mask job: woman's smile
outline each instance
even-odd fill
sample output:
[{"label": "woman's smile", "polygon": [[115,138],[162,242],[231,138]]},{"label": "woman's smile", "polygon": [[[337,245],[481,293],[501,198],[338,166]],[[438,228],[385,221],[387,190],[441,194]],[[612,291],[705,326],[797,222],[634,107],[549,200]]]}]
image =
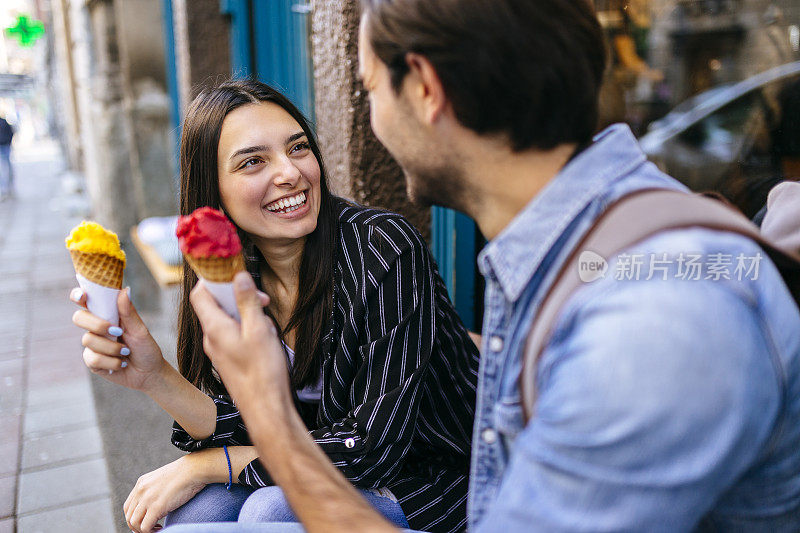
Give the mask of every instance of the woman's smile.
[{"label": "woman's smile", "polygon": [[308,195],[305,190],[298,193],[283,197],[268,204],[263,208],[270,213],[285,219],[290,219],[302,217],[309,211],[310,204],[307,200]]}]

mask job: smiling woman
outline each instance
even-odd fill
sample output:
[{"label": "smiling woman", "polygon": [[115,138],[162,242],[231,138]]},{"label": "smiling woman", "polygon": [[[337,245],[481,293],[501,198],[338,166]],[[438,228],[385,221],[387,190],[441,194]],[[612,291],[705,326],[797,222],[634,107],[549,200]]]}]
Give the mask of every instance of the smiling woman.
[{"label": "smiling woman", "polygon": [[[423,237],[400,215],[355,205],[330,194],[318,145],[304,116],[282,95],[258,81],[232,81],[200,92],[187,113],[181,147],[181,214],[206,206],[223,210],[238,229],[248,270],[258,285],[281,342],[274,346],[287,361],[296,407],[316,444],[376,509],[397,525],[427,531],[461,531],[466,526],[466,498],[479,352],[455,312]],[[166,361],[125,295],[120,301],[121,325],[125,331],[118,344],[104,337],[104,323],[83,310],[76,322],[91,332],[86,337],[95,367],[117,370],[104,378],[145,392],[175,418],[172,442],[190,454],[140,478],[124,506],[127,521],[133,531],[150,531],[157,520],[167,515],[167,524],[221,521],[295,521],[292,511],[259,460],[240,414],[204,352],[202,330],[187,297],[198,281],[191,268],[185,268],[179,314],[178,373]],[[123,345],[127,366],[119,367]]]},{"label": "smiling woman", "polygon": [[[269,310],[283,334],[288,346],[299,354],[294,364],[293,383],[298,388],[315,384],[319,377],[319,368],[310,362],[319,352],[332,299],[333,247],[337,223],[318,145],[305,118],[289,100],[267,85],[251,80],[238,80],[199,93],[187,113],[181,145],[181,213],[186,214],[207,205],[224,210],[239,229],[251,273],[262,278],[262,284],[273,299]],[[214,395],[225,391],[202,350],[202,332],[188,300],[188,294],[197,281],[190,269],[186,269],[179,313],[178,361],[181,372],[196,386]],[[289,212],[291,199],[303,194],[307,199],[300,209]]]}]

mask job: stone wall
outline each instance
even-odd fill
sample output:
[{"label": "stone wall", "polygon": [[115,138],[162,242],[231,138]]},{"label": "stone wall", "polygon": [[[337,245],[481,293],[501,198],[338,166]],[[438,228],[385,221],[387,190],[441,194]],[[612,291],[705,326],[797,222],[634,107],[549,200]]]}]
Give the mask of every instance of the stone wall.
[{"label": "stone wall", "polygon": [[411,204],[407,198],[402,171],[374,136],[371,129],[367,96],[358,78],[358,29],[360,17],[358,0],[338,0],[316,3],[312,21],[312,40],[318,133],[333,190],[337,193],[365,204],[402,213],[428,238],[430,234],[430,211]]},{"label": "stone wall", "polygon": [[219,0],[173,0],[174,33],[181,109],[183,113],[201,86],[229,78],[231,69],[230,54],[229,21],[221,12]]}]

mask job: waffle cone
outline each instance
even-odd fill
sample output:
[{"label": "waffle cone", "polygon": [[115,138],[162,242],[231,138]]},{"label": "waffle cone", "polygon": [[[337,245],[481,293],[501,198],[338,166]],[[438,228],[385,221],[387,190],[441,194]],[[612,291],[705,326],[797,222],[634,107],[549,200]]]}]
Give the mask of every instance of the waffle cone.
[{"label": "waffle cone", "polygon": [[243,256],[240,254],[230,257],[211,257],[207,258],[197,257],[193,257],[188,254],[184,254],[184,256],[190,266],[199,277],[208,281],[221,283],[232,282],[233,278],[236,273],[245,269]]},{"label": "waffle cone", "polygon": [[87,253],[75,250],[70,250],[72,261],[76,272],[85,278],[94,283],[107,287],[121,290],[123,278],[124,262],[116,258],[103,254],[91,253]]}]

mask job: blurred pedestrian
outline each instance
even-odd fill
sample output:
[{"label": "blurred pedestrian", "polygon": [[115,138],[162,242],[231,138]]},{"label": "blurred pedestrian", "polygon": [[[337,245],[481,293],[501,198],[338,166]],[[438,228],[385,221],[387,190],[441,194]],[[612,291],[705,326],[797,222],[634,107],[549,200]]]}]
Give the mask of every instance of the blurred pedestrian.
[{"label": "blurred pedestrian", "polygon": [[13,127],[0,114],[0,201],[14,197],[13,176],[13,171],[10,160],[11,144],[14,133]]}]

